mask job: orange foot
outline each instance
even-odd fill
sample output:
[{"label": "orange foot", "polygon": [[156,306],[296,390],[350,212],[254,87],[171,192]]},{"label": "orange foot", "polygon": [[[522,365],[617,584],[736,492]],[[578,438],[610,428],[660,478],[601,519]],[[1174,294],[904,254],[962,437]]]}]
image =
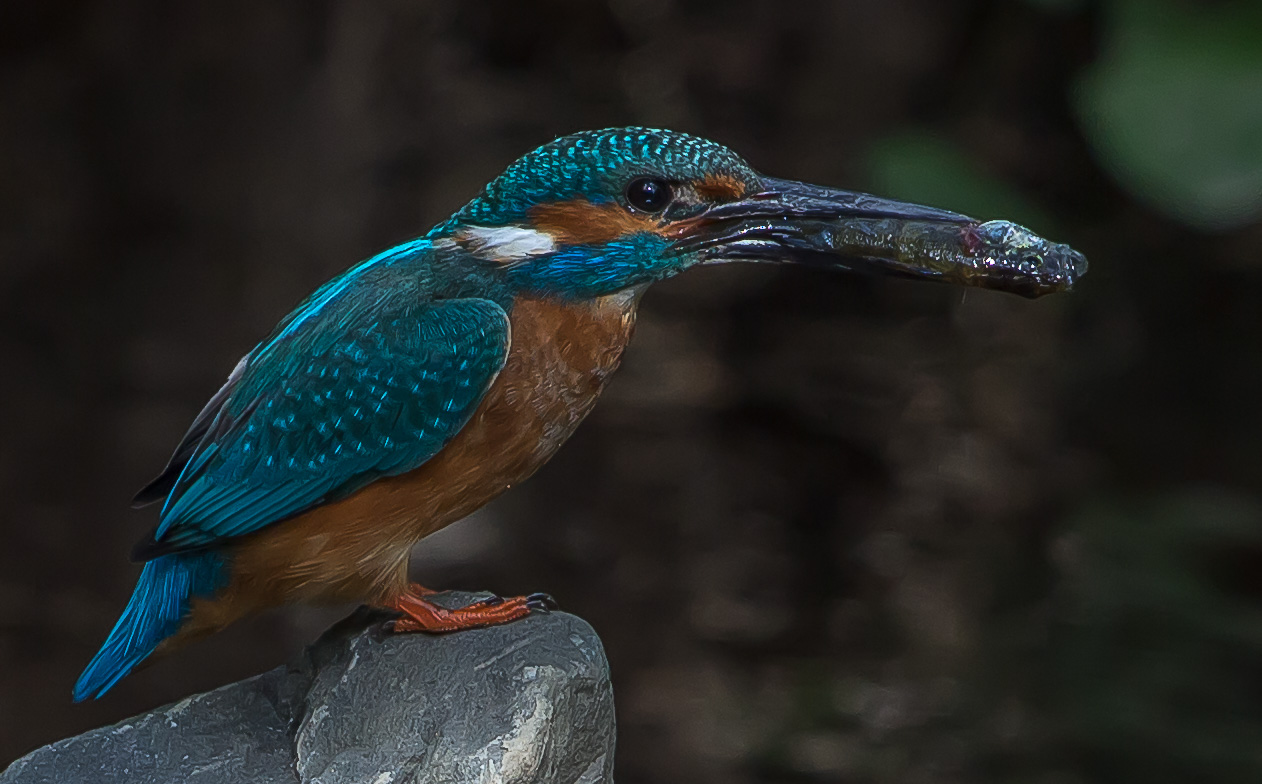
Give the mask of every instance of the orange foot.
[{"label": "orange foot", "polygon": [[522,618],[532,613],[547,613],[557,607],[556,601],[546,594],[538,593],[528,596],[507,598],[493,597],[459,609],[448,610],[422,597],[436,592],[414,584],[390,604],[388,608],[401,612],[403,617],[395,621],[392,628],[393,632],[417,632],[440,633],[498,625]]}]

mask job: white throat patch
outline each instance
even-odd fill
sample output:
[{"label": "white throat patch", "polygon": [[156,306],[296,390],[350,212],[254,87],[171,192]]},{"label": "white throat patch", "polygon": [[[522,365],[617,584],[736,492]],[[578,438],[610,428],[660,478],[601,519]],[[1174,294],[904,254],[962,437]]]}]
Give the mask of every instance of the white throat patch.
[{"label": "white throat patch", "polygon": [[555,239],[548,233],[518,226],[487,227],[471,226],[461,230],[457,236],[459,242],[477,257],[500,263],[508,263],[553,252],[557,249]]}]

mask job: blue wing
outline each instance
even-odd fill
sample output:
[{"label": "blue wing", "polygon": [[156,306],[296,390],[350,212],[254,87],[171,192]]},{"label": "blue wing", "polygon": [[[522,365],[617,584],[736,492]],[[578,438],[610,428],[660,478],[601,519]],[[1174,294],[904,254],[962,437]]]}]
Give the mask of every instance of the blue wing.
[{"label": "blue wing", "polygon": [[480,298],[424,301],[415,286],[380,285],[317,301],[318,309],[284,322],[274,337],[255,350],[226,386],[224,400],[189,457],[166,500],[155,536],[136,551],[143,558],[209,545],[253,531],[349,493],[378,478],[408,472],[434,456],[468,421],[506,360],[509,337],[508,316],[498,304]]}]

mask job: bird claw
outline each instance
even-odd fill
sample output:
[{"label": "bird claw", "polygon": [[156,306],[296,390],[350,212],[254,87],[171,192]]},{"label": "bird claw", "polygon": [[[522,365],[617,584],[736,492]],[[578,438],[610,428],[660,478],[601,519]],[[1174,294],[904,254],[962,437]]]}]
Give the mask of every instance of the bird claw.
[{"label": "bird claw", "polygon": [[516,597],[508,601],[503,596],[496,595],[477,601],[465,609],[501,606],[506,601],[518,602],[522,603],[532,612],[546,614],[559,608],[557,601],[548,593],[537,592],[524,597]]},{"label": "bird claw", "polygon": [[546,593],[534,593],[526,597],[526,606],[533,612],[543,614],[547,614],[559,608],[558,604],[552,596]]},{"label": "bird claw", "polygon": [[390,628],[395,633],[416,632],[439,633],[498,625],[522,618],[531,614],[547,614],[558,607],[556,600],[546,593],[535,593],[530,595],[507,598],[494,595],[458,609],[448,610],[421,597],[404,595],[392,605],[391,609],[404,613],[404,617],[394,621]]}]

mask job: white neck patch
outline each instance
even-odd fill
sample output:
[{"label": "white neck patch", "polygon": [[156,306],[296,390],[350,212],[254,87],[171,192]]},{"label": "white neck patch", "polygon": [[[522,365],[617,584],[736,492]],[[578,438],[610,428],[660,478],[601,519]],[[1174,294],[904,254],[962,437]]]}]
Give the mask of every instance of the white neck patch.
[{"label": "white neck patch", "polygon": [[554,252],[558,248],[554,237],[548,233],[519,226],[509,225],[498,227],[488,227],[472,226],[462,229],[457,236],[458,241],[477,257],[499,263],[508,263]]}]

